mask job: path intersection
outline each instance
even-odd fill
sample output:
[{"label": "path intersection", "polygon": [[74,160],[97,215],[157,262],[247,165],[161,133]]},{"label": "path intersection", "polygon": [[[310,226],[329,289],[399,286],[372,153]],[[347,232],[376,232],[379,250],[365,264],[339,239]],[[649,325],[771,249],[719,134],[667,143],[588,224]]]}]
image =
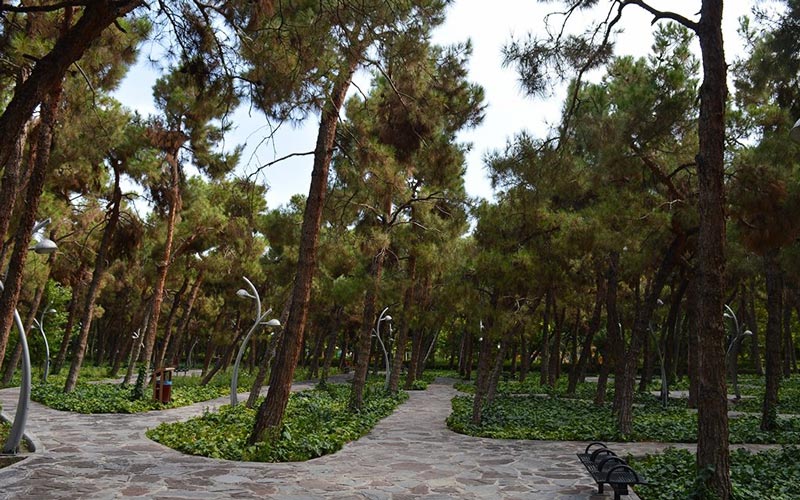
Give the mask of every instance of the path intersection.
[{"label": "path intersection", "polygon": [[[595,500],[611,498],[612,494],[598,495],[595,484],[575,456],[587,443],[543,441],[485,439],[461,435],[448,430],[444,422],[450,411],[450,401],[456,394],[451,380],[439,380],[424,391],[411,391],[409,400],[367,434],[336,453],[305,462],[275,464],[226,461],[185,455],[147,439],[144,432],[163,422],[184,420],[228,403],[229,396],[180,408],[135,414],[82,414],[58,411],[32,402],[27,429],[36,442],[37,452],[13,466],[0,469],[0,499],[100,499],[135,498],[184,499],[265,498],[285,500],[338,499],[398,500],[413,499],[522,499]],[[669,446],[661,443],[630,443],[613,445],[619,454],[657,452]],[[18,395],[17,388],[0,390],[0,401],[6,415],[13,415]],[[309,386],[297,383],[296,390]],[[637,500],[636,494],[624,498]]]}]

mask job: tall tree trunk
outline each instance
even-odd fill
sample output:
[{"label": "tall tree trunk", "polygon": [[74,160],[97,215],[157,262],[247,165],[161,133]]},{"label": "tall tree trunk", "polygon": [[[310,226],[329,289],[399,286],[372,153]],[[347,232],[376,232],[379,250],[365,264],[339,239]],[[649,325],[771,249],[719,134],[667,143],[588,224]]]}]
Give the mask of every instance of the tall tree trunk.
[{"label": "tall tree trunk", "polygon": [[[63,366],[69,347],[75,320],[77,316],[80,300],[81,279],[76,279],[71,288],[71,296],[68,308],[68,314],[58,353],[55,360],[52,371],[53,374],[58,374]],[[82,263],[78,271],[77,275],[82,276],[85,271],[85,265]]]},{"label": "tall tree trunk", "polygon": [[166,224],[166,234],[163,253],[160,261],[156,263],[157,274],[153,290],[153,304],[149,320],[144,337],[144,346],[140,359],[148,368],[153,354],[166,281],[172,257],[172,247],[177,219],[182,207],[180,180],[180,169],[178,155],[179,148],[189,139],[183,132],[157,130],[153,133],[154,143],[166,150],[165,161],[169,167],[170,178],[169,205]]},{"label": "tall tree trunk", "polygon": [[625,343],[618,316],[617,307],[619,253],[613,250],[609,255],[608,268],[606,274],[606,313],[607,322],[606,359],[605,364],[609,364],[608,371],[613,371],[615,378],[615,393],[613,410],[616,412],[618,403],[616,392],[620,390],[623,379]]},{"label": "tall tree trunk", "polygon": [[29,77],[23,82],[15,87],[13,96],[0,116],[0,135],[3,139],[0,143],[0,165],[7,165],[15,147],[16,142],[24,129],[25,123],[29,120],[37,106],[48,96],[54,94],[61,85],[62,80],[71,65],[80,59],[84,53],[106,28],[125,15],[144,3],[140,0],[117,1],[103,0],[93,2],[82,10],[81,18],[60,37],[50,51],[44,56],[38,59]]},{"label": "tall tree trunk", "polygon": [[81,326],[70,369],[64,388],[65,393],[72,392],[76,386],[81,366],[85,355],[89,333],[93,319],[96,301],[108,263],[107,257],[119,218],[122,195],[120,185],[120,164],[114,163],[114,186],[107,217],[107,221],[96,256],[92,280],[86,293],[81,322]]},{"label": "tall tree trunk", "polygon": [[783,369],[783,375],[785,379],[791,376],[792,356],[793,344],[792,339],[791,324],[792,308],[791,306],[794,301],[794,292],[789,288],[785,286],[785,296],[782,309],[783,315],[782,357]]},{"label": "tall tree trunk", "polygon": [[[0,168],[3,172],[3,176],[0,182],[0,266],[5,260],[5,252],[4,239],[9,227],[11,218],[21,185],[21,176],[22,168],[28,136],[32,126],[31,118],[25,120],[17,138],[14,142],[8,160],[4,163],[0,162]],[[20,86],[29,76],[30,71],[27,66],[21,66],[18,71],[15,85]],[[26,36],[30,36],[32,29],[31,25],[25,24]]]},{"label": "tall tree trunk", "polygon": [[316,269],[316,258],[322,212],[326,193],[327,181],[340,109],[343,104],[363,48],[354,47],[347,65],[339,76],[333,88],[330,98],[323,106],[314,157],[311,183],[303,217],[300,246],[291,308],[270,379],[270,390],[265,400],[259,408],[248,443],[253,444],[266,438],[271,439],[277,438],[283,419],[302,342],[310,297],[312,280]]},{"label": "tall tree trunk", "polygon": [[555,316],[552,344],[550,348],[550,366],[548,370],[548,386],[555,387],[556,382],[560,374],[561,366],[561,350],[562,334],[564,326],[564,321],[566,313],[566,307],[562,308],[560,316],[555,307],[555,295],[554,298],[554,307],[553,311]]},{"label": "tall tree trunk", "polygon": [[698,285],[698,343],[700,392],[704,396],[698,400],[698,433],[697,460],[698,470],[712,470],[706,485],[722,500],[729,500],[731,493],[729,448],[728,440],[727,391],[725,373],[725,332],[722,318],[725,265],[725,200],[724,181],[725,113],[727,94],[726,80],[727,64],[725,60],[721,25],[722,21],[723,2],[716,0],[703,0],[700,12],[700,20],[694,27],[699,39],[703,66],[703,80],[700,90],[700,103],[698,133],[699,151],[696,158],[699,186]]},{"label": "tall tree trunk", "polygon": [[687,291],[689,282],[687,278],[681,278],[680,282],[674,290],[670,302],[670,308],[667,317],[666,328],[667,326],[667,335],[663,345],[663,354],[668,383],[673,383],[677,377],[677,370],[678,358],[680,355],[680,329],[679,327],[680,305]]},{"label": "tall tree trunk", "polygon": [[392,370],[390,375],[389,390],[393,394],[398,392],[399,388],[399,383],[408,340],[409,325],[412,318],[415,297],[416,277],[416,255],[411,253],[407,262],[406,279],[406,286],[403,298],[403,310],[401,311],[399,329],[397,338],[395,342],[395,353],[392,363]]},{"label": "tall tree trunk", "polygon": [[[352,411],[359,411],[363,405],[363,393],[365,389],[373,334],[382,325],[376,325],[376,304],[380,290],[384,262],[389,240],[388,235],[390,228],[387,224],[381,230],[386,237],[382,241],[386,242],[377,249],[377,254],[373,255],[369,266],[371,281],[366,291],[360,335],[358,342],[359,351],[351,388],[349,407]],[[383,200],[383,220],[388,221],[391,214],[392,198],[390,189]]]},{"label": "tall tree trunk", "polygon": [[343,311],[343,306],[335,306],[332,316],[333,320],[327,338],[327,343],[324,356],[320,378],[320,382],[324,382],[327,380],[334,356],[335,352],[336,342],[338,338],[341,325],[341,318]]},{"label": "tall tree trunk", "polygon": [[587,327],[581,349],[580,357],[570,373],[568,383],[567,394],[571,395],[575,393],[578,382],[584,382],[586,367],[591,356],[591,347],[594,336],[599,330],[602,317],[602,306],[605,296],[605,289],[603,281],[602,273],[598,272],[595,280],[596,286],[595,303],[592,316]]},{"label": "tall tree trunk", "polygon": [[155,366],[159,369],[163,367],[167,352],[173,340],[173,330],[178,311],[189,283],[189,277],[185,275],[182,284],[178,291],[174,295],[171,307],[164,328],[164,338],[158,353],[157,353]]},{"label": "tall tree trunk", "polygon": [[491,376],[487,390],[486,400],[487,404],[491,404],[495,399],[497,388],[502,371],[506,355],[508,348],[511,343],[516,330],[520,327],[518,323],[512,327],[507,329],[502,336],[498,352],[495,357],[495,361]]},{"label": "tall tree trunk", "polygon": [[684,326],[687,336],[687,372],[689,384],[689,391],[687,405],[690,408],[697,408],[698,395],[700,386],[699,381],[700,372],[699,365],[700,361],[697,350],[698,346],[697,316],[698,300],[697,279],[692,277],[687,293],[686,315],[684,321]]},{"label": "tall tree trunk", "polygon": [[[50,160],[50,154],[62,90],[61,85],[54,85],[42,104],[41,117],[34,146],[33,162],[15,238],[13,252],[10,260],[3,291],[0,297],[0,364],[2,364],[11,329],[14,311],[21,291],[23,271],[27,256],[32,230],[35,224],[39,204]],[[4,148],[9,138],[18,138],[18,130],[12,135],[0,135],[6,139],[0,141],[0,148]],[[0,158],[0,164],[5,164],[5,158]]]},{"label": "tall tree trunk", "polygon": [[757,375],[763,376],[764,372],[759,344],[758,335],[759,331],[755,305],[755,285],[754,280],[750,282],[748,297],[749,296],[747,309],[748,313],[748,318],[747,323],[752,333],[751,349],[750,353],[755,369]]},{"label": "tall tree trunk", "polygon": [[475,385],[475,393],[473,401],[473,409],[471,423],[475,425],[480,425],[482,420],[482,412],[484,401],[488,391],[491,365],[491,357],[492,343],[489,337],[492,331],[497,303],[497,300],[493,295],[491,299],[492,305],[492,311],[487,319],[487,323],[485,331],[481,332],[482,338],[478,341],[480,342],[476,380]]},{"label": "tall tree trunk", "polygon": [[141,333],[146,327],[148,323],[152,308],[152,296],[146,302],[145,311],[141,327],[131,334],[132,344],[131,354],[126,372],[121,385],[126,385],[130,383],[143,345],[143,338]]},{"label": "tall tree trunk", "polygon": [[540,379],[539,383],[541,387],[547,384],[549,380],[550,358],[550,337],[549,333],[550,321],[550,314],[554,307],[554,299],[552,289],[548,288],[545,298],[545,305],[542,322],[542,338],[540,358]]},{"label": "tall tree trunk", "polygon": [[654,311],[664,287],[682,252],[685,244],[685,239],[684,235],[677,235],[666,251],[652,280],[647,283],[644,300],[637,311],[631,335],[630,346],[624,357],[622,379],[615,378],[615,405],[619,394],[619,402],[617,408],[617,416],[618,430],[623,434],[628,435],[632,433],[633,404],[636,369],[643,342],[647,335]]},{"label": "tall tree trunk", "polygon": [[763,401],[761,427],[762,430],[774,430],[777,425],[777,407],[779,387],[781,376],[780,354],[781,344],[781,319],[783,287],[782,273],[778,261],[778,250],[771,250],[763,256],[764,271],[766,280],[767,302],[767,321],[765,337],[765,343],[766,387]]},{"label": "tall tree trunk", "polygon": [[181,362],[180,355],[184,337],[191,319],[193,308],[199,294],[200,288],[204,279],[205,267],[201,267],[191,289],[187,303],[180,322],[175,332],[174,339],[167,353],[167,358],[172,365],[179,366]]}]

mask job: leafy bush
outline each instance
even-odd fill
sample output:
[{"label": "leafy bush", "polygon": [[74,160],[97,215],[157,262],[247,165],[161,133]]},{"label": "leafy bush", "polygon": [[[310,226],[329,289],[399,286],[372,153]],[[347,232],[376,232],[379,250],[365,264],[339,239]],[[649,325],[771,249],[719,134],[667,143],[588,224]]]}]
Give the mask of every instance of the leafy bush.
[{"label": "leafy bush", "polygon": [[[731,464],[732,498],[738,500],[761,498],[773,500],[787,500],[800,498],[800,482],[796,481],[800,474],[800,463],[796,459],[799,450],[793,446],[753,454],[745,450],[736,450],[731,453]],[[636,493],[644,500],[674,500],[690,498],[705,498],[709,497],[697,485],[698,474],[694,455],[686,450],[669,449],[662,454],[650,455],[640,459],[630,459],[629,462],[652,486],[636,486]]]},{"label": "leafy bush", "polygon": [[429,384],[426,380],[422,379],[417,379],[413,381],[413,382],[410,389],[413,390],[426,390]]},{"label": "leafy bush", "polygon": [[[498,438],[556,440],[695,442],[697,434],[697,414],[684,408],[672,407],[665,410],[654,403],[634,407],[633,433],[628,436],[619,434],[609,405],[598,407],[587,401],[562,399],[537,396],[497,396],[493,403],[484,407],[481,426],[470,424],[473,396],[459,396],[452,400],[453,411],[447,421],[448,426],[456,432],[476,436]],[[800,421],[793,419],[779,420],[779,428],[773,432],[760,431],[758,417],[748,416],[730,419],[730,443],[774,443],[789,444],[800,443]]]},{"label": "leafy bush", "polygon": [[198,402],[213,399],[229,393],[229,387],[215,384],[202,387],[191,377],[175,378],[171,393],[172,401],[165,405],[149,397],[147,390],[152,391],[151,387],[146,388],[144,399],[135,398],[133,387],[116,384],[87,384],[79,383],[75,390],[68,394],[63,393],[63,385],[47,384],[33,385],[31,398],[54,409],[82,413],[133,413],[185,406]]},{"label": "leafy bush", "polygon": [[147,432],[147,436],[160,443],[185,453],[223,459],[270,462],[303,461],[337,451],[345,444],[369,432],[379,420],[388,415],[409,396],[404,393],[394,396],[370,385],[365,392],[363,409],[356,413],[350,412],[347,407],[350,394],[350,385],[328,383],[314,389],[292,394],[289,400],[279,440],[275,443],[260,442],[248,447],[246,442],[254,423],[256,412],[240,404],[235,407],[224,406],[216,413],[208,412],[201,416],[184,422],[162,424]]}]

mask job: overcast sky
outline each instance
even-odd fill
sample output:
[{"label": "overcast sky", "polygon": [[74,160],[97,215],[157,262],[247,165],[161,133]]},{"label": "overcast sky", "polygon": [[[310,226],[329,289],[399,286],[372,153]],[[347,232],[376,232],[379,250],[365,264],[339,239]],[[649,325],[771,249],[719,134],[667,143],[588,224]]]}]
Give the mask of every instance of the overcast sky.
[{"label": "overcast sky", "polygon": [[[522,94],[514,68],[502,68],[502,47],[514,37],[523,38],[530,32],[543,34],[545,14],[556,10],[558,2],[540,3],[534,0],[496,0],[490,3],[478,0],[456,0],[449,9],[446,23],[435,32],[434,41],[442,45],[471,40],[474,48],[469,70],[471,79],[484,87],[487,107],[482,125],[461,135],[460,140],[472,143],[472,150],[467,159],[466,189],[470,195],[491,199],[492,191],[483,166],[483,157],[489,151],[503,148],[507,139],[526,128],[538,136],[544,135],[549,126],[557,123],[563,92],[557,91],[550,98],[534,100]],[[227,141],[229,145],[247,144],[240,168],[241,172],[252,172],[259,166],[289,154],[314,150],[318,119],[312,116],[301,128],[292,129],[287,125],[277,132],[274,141],[264,142],[270,130],[261,114],[254,110],[251,114],[244,108],[237,111],[233,121],[237,128]],[[264,169],[262,179],[269,187],[267,202],[270,209],[284,204],[296,193],[307,194],[313,157],[303,156],[290,159]],[[641,56],[648,54],[651,41],[650,18],[640,9],[629,6],[624,19],[624,33],[617,43],[617,52]],[[154,75],[141,63],[123,83],[116,95],[125,105],[144,114],[153,112],[151,91]],[[741,44],[736,33],[739,17],[748,13],[753,2],[748,0],[725,0],[724,34],[726,57],[729,63],[741,52]],[[700,4],[700,0],[655,0],[651,2],[656,8],[677,9],[679,13],[693,20]],[[574,22],[575,29],[583,28]]]}]

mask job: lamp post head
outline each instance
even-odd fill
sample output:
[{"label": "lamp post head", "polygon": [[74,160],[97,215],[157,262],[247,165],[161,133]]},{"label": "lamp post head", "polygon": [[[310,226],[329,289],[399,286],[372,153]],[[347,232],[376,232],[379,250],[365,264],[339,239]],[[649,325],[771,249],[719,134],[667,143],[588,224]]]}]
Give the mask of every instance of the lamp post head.
[{"label": "lamp post head", "polygon": [[244,289],[241,289],[237,290],[236,295],[243,298],[248,298],[255,299],[255,297],[251,293]]},{"label": "lamp post head", "polygon": [[391,322],[393,318],[391,317],[393,316],[387,315],[385,316],[384,316],[383,320],[385,321],[389,321]]},{"label": "lamp post head", "polygon": [[266,326],[276,327],[280,327],[281,325],[280,321],[278,319],[274,319],[274,318],[263,324]]},{"label": "lamp post head", "polygon": [[790,131],[789,135],[791,139],[795,142],[800,142],[800,119],[798,119],[794,124]]},{"label": "lamp post head", "polygon": [[749,330],[745,330],[742,334],[744,336],[753,335],[753,332]]},{"label": "lamp post head", "polygon": [[57,244],[49,238],[42,238],[33,248],[34,252],[40,254],[44,254],[48,255],[56,252],[58,248]]}]

